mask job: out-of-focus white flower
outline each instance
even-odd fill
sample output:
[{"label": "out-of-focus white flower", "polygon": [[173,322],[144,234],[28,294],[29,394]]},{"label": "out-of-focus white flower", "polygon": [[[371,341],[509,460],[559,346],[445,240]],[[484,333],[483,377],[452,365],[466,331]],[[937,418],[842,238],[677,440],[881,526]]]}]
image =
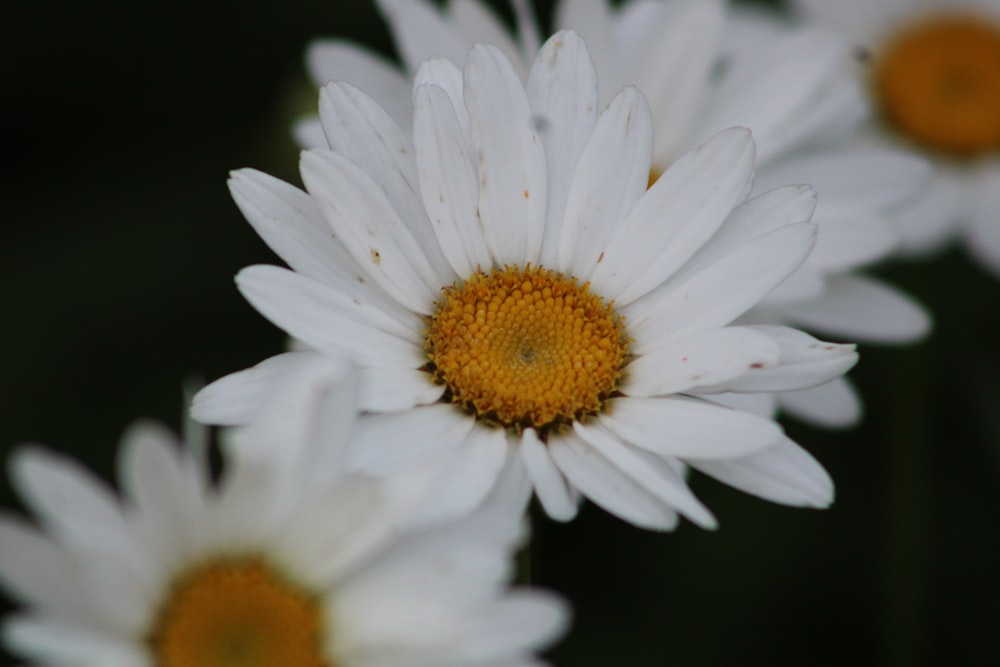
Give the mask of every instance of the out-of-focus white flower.
[{"label": "out-of-focus white flower", "polygon": [[[0,581],[27,606],[5,622],[4,641],[11,650],[39,664],[135,667],[296,665],[310,667],[359,667],[508,664],[533,665],[532,652],[561,634],[568,614],[560,601],[545,593],[506,590],[511,555],[521,533],[521,516],[503,503],[489,504],[466,521],[421,528],[410,527],[411,505],[424,495],[423,482],[391,483],[360,477],[328,477],[318,486],[300,472],[309,462],[294,460],[311,436],[323,434],[331,451],[341,449],[352,422],[350,380],[326,376],[342,384],[333,390],[336,409],[312,411],[308,400],[297,415],[269,405],[260,422],[233,437],[242,440],[217,486],[207,481],[207,473],[161,426],[140,422],[124,436],[120,457],[121,499],[71,459],[31,446],[14,452],[10,465],[15,486],[42,526],[35,528],[10,515],[0,516]],[[272,469],[256,453],[282,450],[282,464]],[[265,449],[259,441],[278,435]]]},{"label": "out-of-focus white flower", "polygon": [[934,179],[910,205],[900,220],[904,251],[919,255],[939,248],[954,237],[960,237],[973,257],[995,274],[1000,275],[1000,67],[1000,3],[996,0],[851,0],[840,2],[796,0],[794,4],[803,16],[837,28],[856,46],[860,60],[855,72],[878,111],[870,124],[863,143],[869,146],[904,146],[922,153],[936,168]]}]

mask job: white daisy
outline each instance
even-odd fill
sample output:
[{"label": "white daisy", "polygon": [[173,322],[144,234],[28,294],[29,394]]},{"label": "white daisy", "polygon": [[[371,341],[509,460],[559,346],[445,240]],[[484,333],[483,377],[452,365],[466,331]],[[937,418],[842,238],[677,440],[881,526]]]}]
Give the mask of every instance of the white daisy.
[{"label": "white daisy", "polygon": [[[32,446],[15,451],[10,463],[14,484],[41,524],[38,529],[11,515],[0,516],[0,581],[27,606],[5,622],[3,638],[9,649],[41,664],[104,667],[269,667],[276,665],[341,667],[539,665],[530,654],[562,633],[567,615],[562,603],[546,593],[505,590],[511,552],[517,541],[521,519],[499,504],[463,522],[418,530],[403,527],[413,488],[353,476],[326,483],[321,493],[309,494],[295,479],[277,475],[248,458],[227,469],[218,486],[206,481],[206,472],[159,426],[143,422],[125,434],[120,457],[121,499],[71,459]],[[269,407],[261,423],[239,436],[253,440],[280,434],[270,449],[299,449],[306,430],[332,436],[350,427],[325,412],[297,415]],[[338,405],[350,405],[350,391],[340,385]],[[321,413],[326,423],[309,421]],[[333,449],[345,446],[328,438]]]},{"label": "white daisy", "polygon": [[[787,183],[812,183],[821,196],[813,221],[821,227],[817,247],[800,269],[749,313],[743,322],[801,325],[826,336],[877,343],[909,343],[924,337],[931,323],[925,309],[899,290],[857,270],[886,258],[897,246],[898,236],[890,221],[900,206],[914,197],[930,174],[923,162],[899,150],[844,145],[867,113],[863,95],[850,71],[851,55],[847,43],[825,32],[788,29],[764,14],[727,13],[721,0],[631,0],[614,9],[605,0],[564,0],[556,6],[556,27],[572,29],[584,36],[598,72],[600,106],[625,85],[634,84],[651,100],[655,141],[650,181],[671,164],[714,134],[735,124],[751,128],[757,144],[756,193]],[[527,74],[534,32],[526,3],[515,3],[520,39],[512,39],[494,16],[475,0],[453,0],[440,10],[425,1],[382,0],[379,4],[390,25],[405,67],[412,72],[427,58],[442,57],[458,64],[472,40],[491,41],[513,60],[523,79]],[[410,122],[406,77],[374,55],[342,41],[324,40],[313,44],[308,53],[309,69],[317,83],[338,79],[354,82],[382,103],[404,127]],[[823,386],[746,401],[721,397],[729,403],[771,415],[776,404],[801,418],[827,426],[848,426],[859,420],[861,404],[847,379],[838,378]],[[327,145],[317,120],[299,124],[297,134],[305,146]]]},{"label": "white daisy", "polygon": [[802,14],[838,28],[858,47],[862,62],[856,71],[878,112],[869,127],[866,143],[873,146],[904,145],[920,152],[937,167],[933,181],[906,211],[901,224],[905,250],[917,254],[936,249],[958,235],[974,257],[985,267],[1000,276],[1000,107],[1000,3],[996,0],[916,0],[823,2],[798,0],[794,3]]},{"label": "white daisy", "polygon": [[833,487],[824,470],[772,421],[680,394],[789,390],[818,385],[840,375],[857,361],[853,346],[830,345],[783,326],[728,326],[792,273],[812,249],[814,192],[806,186],[779,187],[749,200],[755,147],[746,129],[727,130],[677,161],[647,190],[653,131],[648,105],[636,88],[626,88],[598,115],[596,73],[582,40],[566,31],[548,40],[523,84],[515,67],[494,47],[474,46],[462,72],[443,59],[427,63],[416,76],[413,140],[373,100],[347,83],[330,83],[321,93],[321,117],[331,148],[304,152],[300,166],[307,193],[251,169],[234,173],[231,192],[252,225],[293,270],[258,265],[240,272],[237,285],[257,310],[310,349],[289,353],[210,385],[194,400],[195,417],[215,423],[248,422],[282,375],[325,355],[347,354],[362,366],[361,408],[366,412],[354,465],[381,474],[436,453],[458,462],[450,492],[456,502],[490,485],[508,458],[525,466],[544,507],[555,519],[573,518],[580,493],[639,526],[672,529],[680,512],[705,527],[716,523],[683,482],[683,462],[764,498],[795,505],[827,506]]}]

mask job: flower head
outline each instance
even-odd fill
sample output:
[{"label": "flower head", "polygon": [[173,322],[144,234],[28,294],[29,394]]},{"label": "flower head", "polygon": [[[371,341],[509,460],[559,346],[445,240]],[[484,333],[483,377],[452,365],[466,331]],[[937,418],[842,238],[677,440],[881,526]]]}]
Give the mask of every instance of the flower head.
[{"label": "flower head", "polygon": [[[669,165],[723,129],[739,124],[752,129],[757,146],[756,193],[789,183],[811,183],[821,195],[813,220],[820,228],[815,250],[798,269],[743,317],[743,323],[800,325],[825,336],[865,342],[899,344],[918,340],[929,331],[930,317],[912,298],[862,270],[890,255],[900,243],[894,220],[930,177],[926,164],[903,150],[850,145],[868,111],[863,92],[851,73],[852,54],[847,42],[824,30],[794,29],[765,13],[733,10],[714,0],[628,1],[615,8],[603,0],[563,0],[557,4],[554,21],[558,27],[575,30],[584,37],[598,74],[600,107],[625,85],[636,85],[651,102],[654,143],[648,183],[652,184]],[[425,59],[437,57],[460,63],[466,46],[477,39],[497,43],[524,79],[530,69],[534,29],[527,3],[515,3],[518,33],[513,39],[478,1],[451,3],[441,11],[422,0],[411,2],[384,1],[379,4],[392,29],[404,66],[415,72]],[[309,64],[316,82],[343,79],[357,83],[390,108],[405,127],[411,119],[404,79],[395,71],[392,85],[382,85],[388,66],[357,48],[335,40],[321,40],[310,49]],[[826,426],[851,426],[861,415],[860,401],[846,378],[838,378],[818,387],[757,397],[750,405],[740,397],[714,397],[770,416],[777,405],[799,417]],[[327,144],[317,121],[305,121],[296,129],[305,146]]]},{"label": "flower head", "polygon": [[[285,446],[282,459],[295,462],[295,451],[307,446],[305,432],[320,433],[331,450],[347,446],[338,438],[351,428],[351,412],[302,410],[297,414],[271,403],[259,422],[232,437],[249,441],[233,449],[246,458],[230,458],[218,486],[207,481],[206,472],[162,427],[142,422],[126,433],[121,450],[121,500],[73,461],[33,446],[14,453],[10,466],[16,486],[41,523],[39,530],[12,516],[0,516],[0,581],[28,605],[24,612],[7,621],[4,638],[11,650],[44,664],[198,667],[297,665],[309,667],[467,665],[523,660],[561,632],[567,616],[561,602],[541,592],[505,591],[510,555],[520,536],[520,518],[499,500],[463,522],[421,528],[409,522],[410,506],[422,496],[422,483],[387,483],[350,475],[314,484],[292,466],[261,465],[271,452]],[[298,386],[333,383],[343,406],[345,376],[312,368]],[[284,437],[267,448],[258,445],[277,433]]]},{"label": "flower head", "polygon": [[796,0],[801,16],[837,28],[853,43],[863,59],[856,72],[876,111],[864,141],[873,146],[905,146],[920,153],[935,164],[935,178],[908,207],[900,220],[905,250],[914,255],[938,249],[954,236],[962,237],[971,254],[992,272],[1000,275],[1000,226],[996,220],[1000,182],[1000,2],[994,0],[873,2],[826,3]]},{"label": "flower head", "polygon": [[429,61],[415,77],[413,142],[373,100],[345,82],[326,85],[321,96],[321,117],[330,148],[306,151],[300,164],[307,193],[252,170],[233,174],[233,196],[256,229],[293,268],[249,267],[238,276],[238,286],[254,306],[308,349],[282,355],[211,385],[195,399],[195,416],[214,422],[244,423],[275,390],[275,378],[325,355],[349,355],[362,366],[361,426],[351,466],[377,473],[439,455],[453,467],[440,484],[452,506],[477,500],[505,466],[524,467],[549,515],[566,520],[575,514],[580,493],[637,525],[664,530],[675,526],[678,511],[706,527],[715,520],[688,490],[682,475],[686,463],[761,496],[791,504],[826,506],[833,488],[823,469],[784,435],[775,422],[687,395],[800,389],[836,378],[857,361],[852,346],[827,344],[783,326],[729,326],[800,266],[815,242],[814,193],[805,185],[778,188],[749,199],[755,148],[747,130],[733,128],[674,162],[649,189],[653,122],[642,94],[627,86],[599,114],[596,75],[583,41],[570,31],[548,39],[522,85],[516,69],[495,47],[477,46],[469,52],[463,73],[445,60]]}]

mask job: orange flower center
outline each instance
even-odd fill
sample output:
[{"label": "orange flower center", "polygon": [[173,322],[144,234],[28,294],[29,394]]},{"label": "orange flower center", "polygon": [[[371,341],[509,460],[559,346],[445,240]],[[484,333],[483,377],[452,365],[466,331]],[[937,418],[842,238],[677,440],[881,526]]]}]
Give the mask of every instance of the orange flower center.
[{"label": "orange flower center", "polygon": [[238,558],[211,561],[193,569],[180,578],[172,588],[155,622],[149,641],[157,667],[272,667],[276,665],[294,665],[302,667],[333,667],[322,655],[323,616],[319,601],[291,584],[265,563],[255,558]]},{"label": "orange flower center", "polygon": [[886,119],[901,133],[917,143],[947,153],[970,156],[1000,148],[1000,27],[973,16],[938,16],[910,26],[891,39],[876,60],[873,82]]},{"label": "orange flower center", "polygon": [[451,400],[478,417],[516,430],[532,426],[544,436],[554,428],[599,412],[605,400],[614,392],[628,354],[628,341],[622,320],[610,305],[571,278],[539,267],[522,269],[515,266],[474,275],[463,284],[447,287],[430,321],[425,344],[433,375],[448,386]]}]

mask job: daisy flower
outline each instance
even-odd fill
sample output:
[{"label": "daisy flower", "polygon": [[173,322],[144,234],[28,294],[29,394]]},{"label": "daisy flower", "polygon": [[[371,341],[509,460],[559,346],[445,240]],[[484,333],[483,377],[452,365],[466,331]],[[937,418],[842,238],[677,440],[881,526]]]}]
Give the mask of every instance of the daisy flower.
[{"label": "daisy flower", "polygon": [[676,162],[649,189],[653,127],[648,105],[636,88],[626,87],[598,114],[596,73],[583,41],[570,31],[548,39],[522,85],[518,71],[496,47],[471,48],[462,71],[446,60],[429,61],[416,75],[413,135],[403,131],[371,98],[345,82],[328,84],[321,93],[320,115],[330,148],[305,151],[300,164],[306,192],[250,169],[234,173],[230,184],[235,200],[256,230],[291,267],[250,266],[236,278],[241,292],[261,313],[309,349],[286,353],[206,387],[193,402],[195,418],[216,423],[246,423],[289,369],[328,355],[348,355],[361,366],[361,427],[354,466],[383,473],[433,455],[459,461],[450,492],[457,500],[490,485],[506,464],[524,466],[545,509],[555,519],[572,519],[581,494],[640,527],[671,529],[681,513],[702,526],[715,526],[714,517],[688,490],[682,473],[688,464],[748,492],[786,504],[824,507],[832,500],[832,485],[821,465],[786,437],[774,421],[683,394],[792,390],[821,384],[842,374],[857,361],[853,346],[827,344],[785,326],[728,326],[796,270],[815,244],[814,193],[808,186],[782,186],[750,199],[755,147],[747,129],[725,130]]},{"label": "daisy flower", "polygon": [[[412,666],[537,665],[530,653],[562,633],[567,615],[562,602],[543,592],[506,591],[511,551],[519,538],[521,519],[498,504],[463,522],[410,531],[401,520],[413,495],[371,478],[343,477],[314,495],[251,459],[230,465],[217,486],[207,482],[207,472],[161,426],[141,422],[126,432],[120,455],[121,498],[72,460],[37,447],[25,447],[12,454],[10,467],[15,487],[38,518],[39,528],[11,515],[0,516],[0,581],[27,606],[5,622],[3,639],[11,650],[41,664],[131,667]],[[342,431],[350,424],[305,424],[299,415],[269,408],[262,418],[263,431],[254,427],[239,436],[255,440],[280,431],[284,437],[271,447],[301,447],[297,436],[307,430]],[[342,404],[351,403],[341,387]]]},{"label": "daisy flower", "polygon": [[[555,26],[574,30],[584,37],[598,73],[600,107],[625,85],[634,84],[648,97],[653,112],[654,144],[650,183],[668,166],[718,132],[735,124],[751,128],[757,145],[756,193],[787,183],[810,183],[819,191],[819,205],[812,220],[821,228],[816,247],[804,264],[744,317],[745,323],[798,325],[828,337],[880,344],[910,343],[922,338],[930,328],[930,316],[911,297],[860,270],[886,258],[897,248],[899,237],[891,221],[901,207],[912,199],[930,176],[926,163],[899,149],[845,145],[869,110],[850,68],[854,61],[848,43],[828,32],[790,29],[762,13],[730,12],[717,0],[631,0],[614,9],[605,0],[564,0],[556,6]],[[527,76],[535,33],[526,2],[514,3],[519,35],[510,38],[497,18],[474,0],[453,0],[440,10],[425,1],[382,0],[379,4],[390,25],[405,69],[413,72],[427,58],[441,57],[459,64],[469,43],[477,39],[494,43],[511,59],[522,78]],[[341,40],[320,40],[308,50],[307,62],[315,82],[339,79],[355,82],[386,106],[397,121],[409,126],[409,93],[402,73],[375,55]],[[777,406],[802,419],[832,428],[853,425],[861,415],[861,402],[847,380],[839,377],[826,384],[799,391],[755,396],[750,402],[736,395],[715,398],[770,416]],[[295,131],[304,146],[326,146],[326,139],[316,119],[301,122]]]},{"label": "daisy flower", "polygon": [[915,255],[939,248],[955,236],[960,237],[973,257],[994,274],[1000,275],[1000,127],[1000,3],[995,0],[920,0],[824,2],[798,0],[793,4],[805,16],[835,27],[856,45],[861,63],[857,69],[866,93],[878,111],[870,123],[864,141],[869,146],[902,145],[917,151],[933,162],[936,169],[933,181],[905,212],[900,225],[905,250]]}]

